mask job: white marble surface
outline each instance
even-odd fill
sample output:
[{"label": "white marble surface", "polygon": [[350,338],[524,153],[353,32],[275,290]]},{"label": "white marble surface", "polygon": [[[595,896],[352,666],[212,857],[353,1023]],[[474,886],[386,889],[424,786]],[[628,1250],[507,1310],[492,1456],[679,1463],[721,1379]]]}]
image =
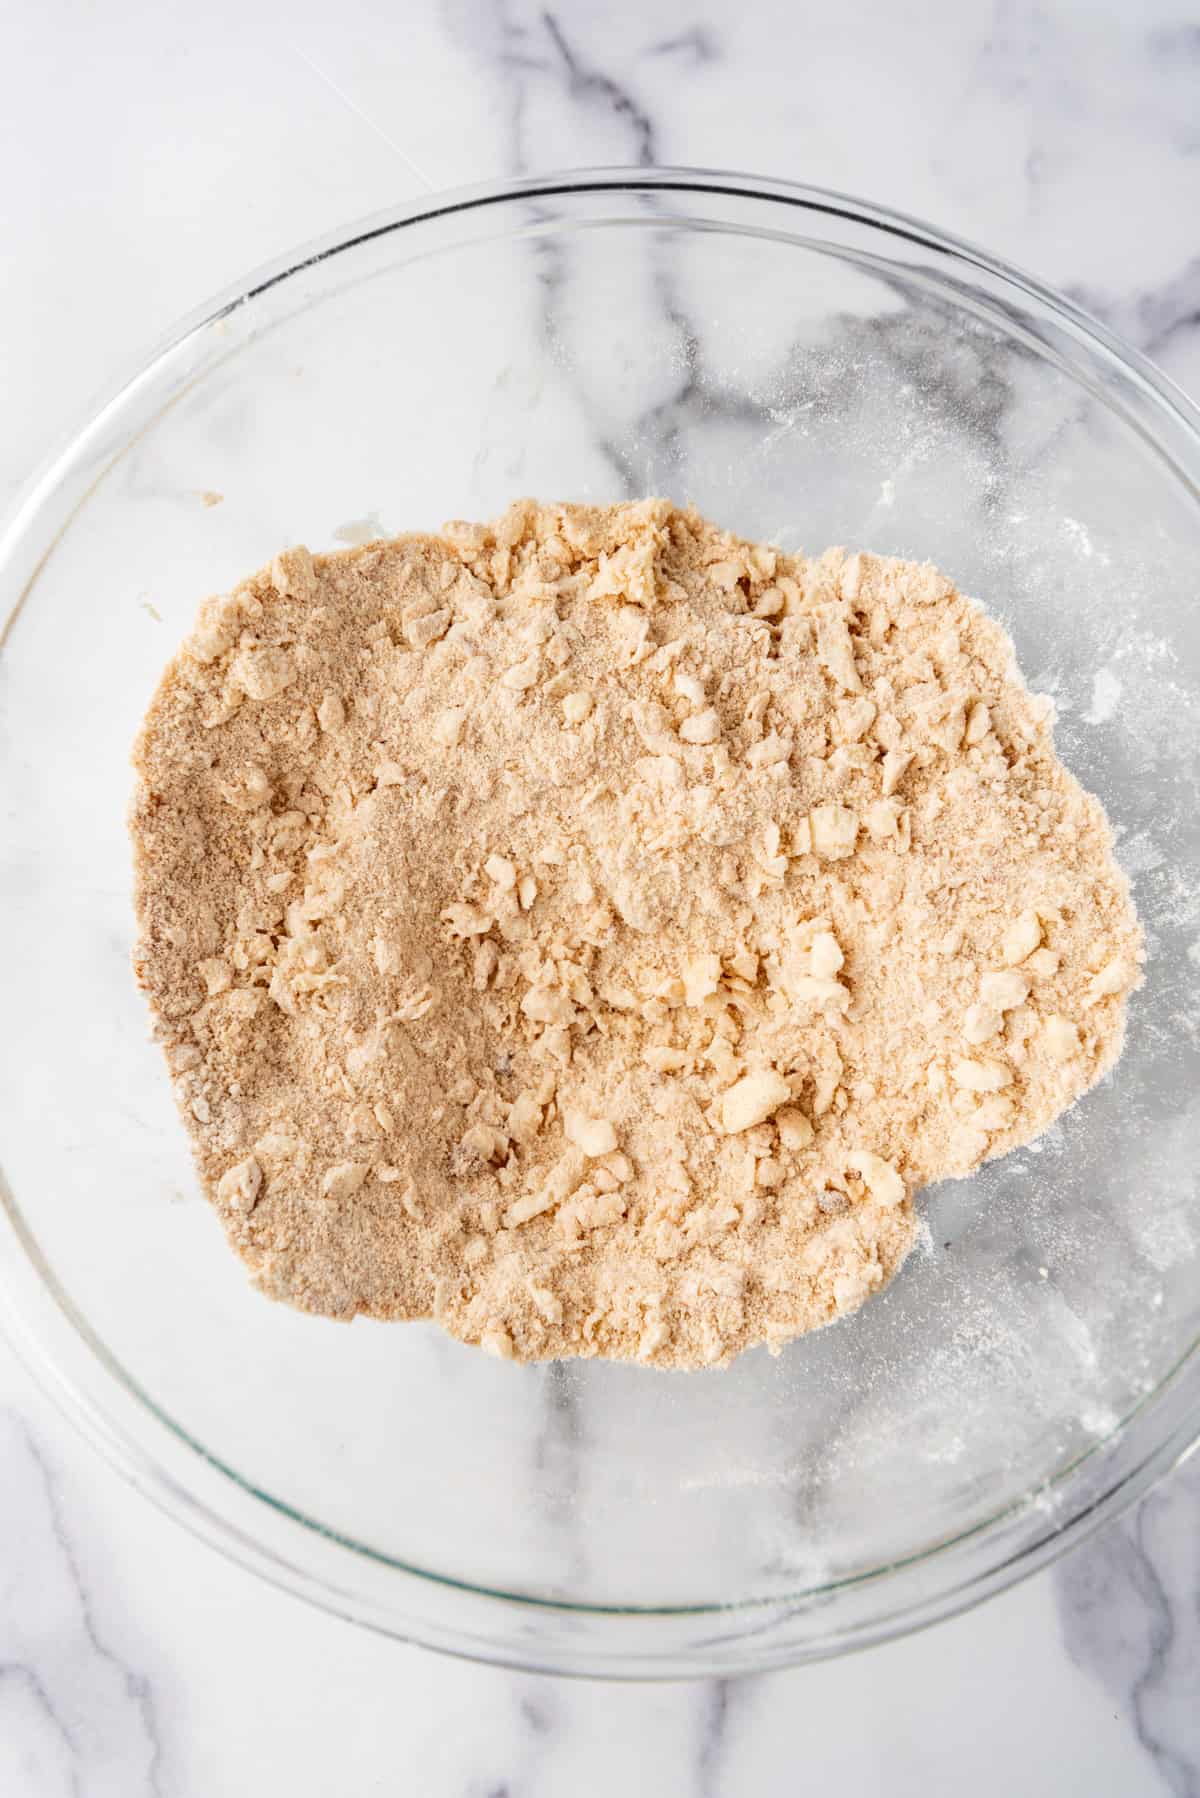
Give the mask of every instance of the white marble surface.
[{"label": "white marble surface", "polygon": [[[653,160],[750,168],[856,191],[961,231],[1080,295],[1200,395],[1200,28],[1164,0],[1043,5],[932,0],[911,8],[848,0],[829,10],[752,0],[686,13],[661,1],[544,10],[523,0],[256,4],[193,7],[128,0],[97,10],[53,0],[10,30],[1,187],[12,278],[0,288],[0,353],[6,406],[0,487],[14,487],[87,402],[182,312],[253,264],[347,218],[433,187],[569,163]],[[1049,1574],[927,1635],[846,1662],[739,1682],[635,1688],[553,1682],[454,1663],[360,1633],[259,1585],[163,1520],[97,1462],[0,1348],[0,1793],[18,1798],[355,1792],[526,1798],[611,1790],[690,1795],[976,1791],[1200,1794],[1200,1462],[1175,1474],[1132,1515]]]}]

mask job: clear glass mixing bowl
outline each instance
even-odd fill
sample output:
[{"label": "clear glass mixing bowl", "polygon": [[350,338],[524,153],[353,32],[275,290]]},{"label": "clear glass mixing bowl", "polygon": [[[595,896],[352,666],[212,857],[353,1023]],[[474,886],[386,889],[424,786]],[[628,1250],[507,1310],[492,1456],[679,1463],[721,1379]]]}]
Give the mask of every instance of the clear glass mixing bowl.
[{"label": "clear glass mixing bowl", "polygon": [[[181,330],[31,485],[0,543],[3,1012],[1,1310],[19,1346],[99,1446],[148,1493],[236,1559],[348,1617],[438,1646],[531,1667],[637,1675],[744,1669],[826,1654],[917,1626],[1006,1585],[1143,1490],[1200,1430],[1197,1048],[1200,898],[1197,414],[1159,375],[1059,297],[927,227],[833,195],[729,175],[619,170],[458,193],[364,223],[262,273]],[[317,548],[496,511],[524,493],[588,501],[666,492],[745,534],[817,550],[832,542],[937,561],[1006,621],[1032,684],[1057,700],[1061,754],[1109,809],[1149,937],[1148,974],[1118,1071],[1034,1148],[924,1196],[928,1237],[891,1289],[855,1316],[773,1358],[756,1350],[727,1371],[680,1376],[609,1365],[505,1366],[421,1326],[332,1323],[273,1306],[250,1290],[199,1190],[129,962],[128,750],[146,700],[199,603],[295,540]]]}]

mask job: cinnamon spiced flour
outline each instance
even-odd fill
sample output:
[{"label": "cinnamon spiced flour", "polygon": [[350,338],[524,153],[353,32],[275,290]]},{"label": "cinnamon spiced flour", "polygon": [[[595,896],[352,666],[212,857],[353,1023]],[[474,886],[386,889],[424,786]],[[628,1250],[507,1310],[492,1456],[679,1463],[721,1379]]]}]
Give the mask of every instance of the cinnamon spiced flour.
[{"label": "cinnamon spiced flour", "polygon": [[1101,809],[1054,757],[1048,703],[1025,690],[1003,630],[932,568],[832,550],[814,561],[743,541],[664,500],[601,509],[516,503],[501,519],[313,558],[299,547],[203,610],[155,696],[136,747],[137,976],[149,995],[205,1188],[233,1244],[266,1294],[329,1316],[434,1317],[456,1336],[516,1359],[595,1354],[681,1368],[723,1362],[758,1341],[776,1345],[854,1309],[893,1275],[914,1242],[916,1191],[1032,1139],[1117,1059],[1127,994],[1139,979],[1141,936]]}]

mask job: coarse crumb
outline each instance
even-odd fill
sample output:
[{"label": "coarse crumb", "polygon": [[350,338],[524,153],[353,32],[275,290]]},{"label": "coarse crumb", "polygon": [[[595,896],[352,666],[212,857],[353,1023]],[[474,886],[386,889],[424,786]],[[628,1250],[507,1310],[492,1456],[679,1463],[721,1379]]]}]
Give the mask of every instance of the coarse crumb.
[{"label": "coarse crumb", "polygon": [[1055,758],[1048,704],[1025,690],[1003,630],[933,568],[834,550],[812,560],[744,541],[661,499],[604,509],[518,502],[500,519],[317,557],[291,548],[228,596],[210,600],[155,696],[136,747],[137,974],[151,1002],[203,1182],[231,1241],[267,1294],[332,1317],[435,1318],[456,1336],[510,1359],[600,1355],[680,1368],[723,1363],[756,1342],[773,1347],[854,1309],[891,1278],[914,1242],[916,1190],[1032,1139],[1102,1075],[1120,1053],[1126,996],[1140,979],[1141,936],[1102,810]]}]

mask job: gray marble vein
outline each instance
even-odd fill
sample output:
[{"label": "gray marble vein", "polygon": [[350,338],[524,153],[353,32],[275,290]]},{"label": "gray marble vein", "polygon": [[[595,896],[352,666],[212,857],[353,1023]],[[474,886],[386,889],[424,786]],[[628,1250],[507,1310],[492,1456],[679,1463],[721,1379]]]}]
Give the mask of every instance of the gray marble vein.
[{"label": "gray marble vein", "polygon": [[548,10],[542,14],[545,31],[557,54],[568,81],[568,90],[572,103],[578,105],[596,105],[614,115],[631,139],[631,155],[626,159],[641,166],[651,166],[658,161],[655,128],[648,114],[625,87],[599,69],[586,63],[568,40],[563,24],[555,13]]},{"label": "gray marble vein", "polygon": [[[656,122],[635,84],[617,76],[607,64],[595,58],[583,42],[587,21],[577,6],[544,9],[515,0],[492,0],[482,9],[465,0],[446,0],[448,26],[465,51],[479,59],[502,92],[508,172],[522,175],[547,164],[539,151],[550,115],[565,112],[574,141],[589,146],[589,156],[572,160],[648,166],[662,159]],[[716,53],[712,37],[699,26],[648,45],[646,53],[678,68],[712,61]]]},{"label": "gray marble vein", "polygon": [[1059,1565],[1055,1580],[1065,1642],[1075,1664],[1101,1683],[1128,1716],[1163,1788],[1175,1798],[1200,1798],[1200,1459],[1194,1458],[1168,1484],[1145,1499],[1133,1515],[1093,1539]]},{"label": "gray marble vein", "polygon": [[1191,256],[1174,274],[1147,287],[1131,286],[1115,294],[1088,286],[1072,288],[1071,295],[1078,303],[1152,358],[1160,358],[1174,349],[1180,336],[1200,331],[1200,256]]},{"label": "gray marble vein", "polygon": [[[98,1628],[51,1462],[32,1431],[15,1413],[0,1411],[0,1591],[0,1768],[7,1764],[14,1777],[40,1768],[55,1779],[43,1789],[100,1798],[164,1798],[163,1759],[155,1692],[149,1679],[118,1657]],[[13,1785],[13,1796],[41,1787]]]},{"label": "gray marble vein", "polygon": [[645,54],[650,57],[669,57],[696,64],[707,64],[716,61],[719,55],[717,40],[708,25],[695,25],[648,45]]},{"label": "gray marble vein", "polygon": [[701,1707],[696,1764],[696,1798],[719,1798],[723,1788],[723,1763],[731,1704],[740,1682],[718,1679],[706,1684],[701,1691]]}]

